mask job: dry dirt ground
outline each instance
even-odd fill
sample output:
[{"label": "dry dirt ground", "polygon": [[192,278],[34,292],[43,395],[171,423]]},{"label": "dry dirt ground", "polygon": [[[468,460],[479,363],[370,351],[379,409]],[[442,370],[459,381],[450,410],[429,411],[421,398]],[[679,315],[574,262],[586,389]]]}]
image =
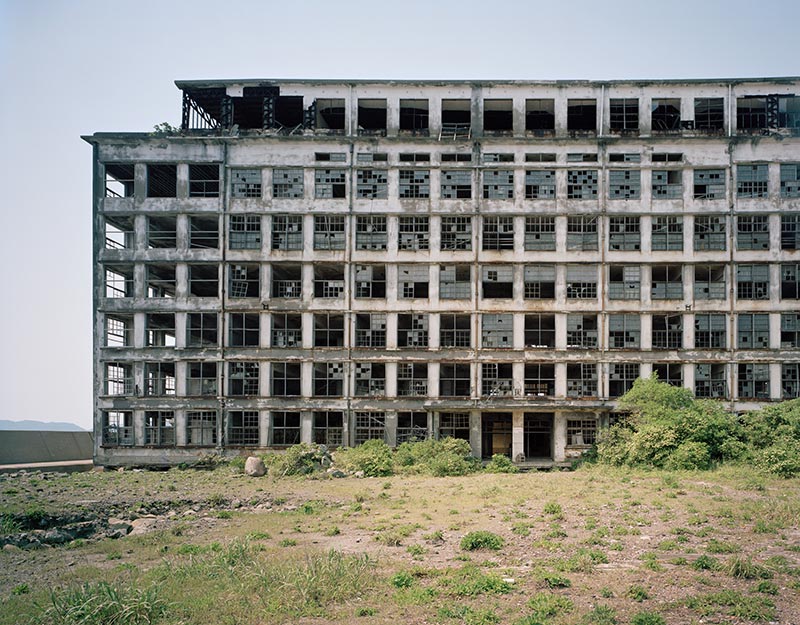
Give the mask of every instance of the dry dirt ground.
[{"label": "dry dirt ground", "polygon": [[[112,580],[132,569],[145,571],[200,546],[243,538],[264,546],[268,553],[297,555],[333,549],[346,554],[369,554],[376,563],[374,587],[361,597],[327,606],[325,616],[225,615],[228,623],[432,623],[477,625],[495,623],[612,624],[652,625],[637,613],[660,615],[666,624],[775,622],[784,625],[800,625],[800,480],[770,479],[740,468],[703,473],[645,472],[589,467],[577,471],[435,478],[419,476],[329,479],[248,477],[224,466],[213,471],[113,471],[71,474],[27,473],[0,475],[0,545],[0,624],[21,622],[21,616],[33,616],[51,588],[70,587],[85,581]],[[455,595],[442,587],[439,575],[471,563],[506,580],[512,590],[503,594]],[[479,529],[494,532],[506,540],[501,550],[466,551],[459,545],[465,534]],[[531,621],[531,599],[541,593],[566,596],[572,607]],[[398,572],[411,572],[417,595],[393,581]],[[208,615],[206,620],[166,619],[167,623],[222,622],[223,616]],[[614,620],[601,620],[598,605],[613,610]]]}]

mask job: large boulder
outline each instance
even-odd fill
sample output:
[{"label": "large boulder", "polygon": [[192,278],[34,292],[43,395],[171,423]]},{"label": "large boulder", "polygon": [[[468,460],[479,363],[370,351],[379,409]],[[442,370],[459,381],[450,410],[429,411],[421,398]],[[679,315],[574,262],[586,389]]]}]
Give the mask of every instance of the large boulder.
[{"label": "large boulder", "polygon": [[266,475],[266,468],[262,460],[259,457],[249,456],[246,461],[244,471],[246,475],[254,477],[260,477]]}]

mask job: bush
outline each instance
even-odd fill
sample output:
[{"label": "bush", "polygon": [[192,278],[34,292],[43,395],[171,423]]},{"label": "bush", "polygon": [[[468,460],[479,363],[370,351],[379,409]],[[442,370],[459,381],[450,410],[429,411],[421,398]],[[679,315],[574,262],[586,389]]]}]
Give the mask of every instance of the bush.
[{"label": "bush", "polygon": [[502,548],[504,544],[504,539],[500,536],[488,531],[480,530],[468,533],[462,539],[460,545],[462,550],[470,551],[480,549],[485,549],[498,550]]},{"label": "bush", "polygon": [[280,454],[270,454],[264,457],[264,462],[268,467],[271,475],[280,477],[294,475],[304,475],[312,473],[321,468],[321,461],[328,451],[322,446],[301,443],[290,447]]},{"label": "bush", "polygon": [[688,441],[681,444],[669,455],[664,464],[665,468],[672,470],[704,470],[710,468],[710,454],[708,446],[706,443],[695,441]]},{"label": "bush", "polygon": [[507,455],[500,454],[494,454],[489,463],[485,466],[485,471],[491,473],[517,473],[518,469]]},{"label": "bush", "polygon": [[564,596],[547,592],[542,592],[535,595],[528,600],[527,606],[531,611],[530,618],[535,622],[539,622],[548,621],[553,618],[563,614],[569,613],[574,607],[573,602],[568,598]]},{"label": "bush", "polygon": [[447,437],[440,440],[429,440],[403,443],[399,446],[395,455],[395,470],[401,473],[433,475],[437,477],[465,475],[476,471],[480,465],[479,461],[472,457],[468,441]]},{"label": "bush", "polygon": [[754,456],[754,462],[760,468],[768,472],[773,473],[781,477],[788,478],[794,477],[800,475],[800,440],[795,439],[793,440],[784,440],[756,452]]},{"label": "bush", "polygon": [[336,452],[335,463],[350,471],[363,471],[364,475],[370,477],[381,477],[393,475],[393,462],[392,451],[383,440],[371,439],[354,448],[342,449]]}]

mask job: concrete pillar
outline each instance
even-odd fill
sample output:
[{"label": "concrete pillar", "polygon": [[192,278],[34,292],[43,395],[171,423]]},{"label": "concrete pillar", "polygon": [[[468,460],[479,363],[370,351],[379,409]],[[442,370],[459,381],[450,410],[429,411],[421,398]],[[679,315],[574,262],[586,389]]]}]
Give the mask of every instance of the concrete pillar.
[{"label": "concrete pillar", "polygon": [[189,165],[184,163],[179,163],[177,166],[177,198],[185,199],[189,197]]},{"label": "concrete pillar", "polygon": [[558,313],[554,315],[555,317],[555,350],[565,350],[567,347],[567,315],[563,313]]},{"label": "concrete pillar", "polygon": [[682,344],[685,349],[692,349],[695,345],[695,314],[685,314],[683,317],[683,334],[682,338],[683,342]]},{"label": "concrete pillar", "polygon": [[512,461],[521,455],[524,455],[524,414],[521,410],[517,410],[512,413],[512,444],[511,457]]},{"label": "concrete pillar", "polygon": [[642,254],[650,254],[652,250],[651,240],[652,224],[652,217],[649,215],[640,216],[640,232],[641,242],[640,247]]},{"label": "concrete pillar", "polygon": [[385,393],[387,398],[397,398],[397,362],[385,362]]},{"label": "concrete pillar", "polygon": [[313,370],[314,362],[312,361],[301,362],[301,396],[309,398],[313,396]]},{"label": "concrete pillar", "polygon": [[781,316],[779,313],[769,314],[769,338],[770,336],[769,345],[770,349],[781,349]]},{"label": "concrete pillar", "polygon": [[567,443],[567,439],[566,414],[562,412],[556,412],[554,416],[553,423],[552,437],[553,443],[553,460],[556,462],[562,462],[566,459],[565,450]]},{"label": "concrete pillar", "polygon": [[392,137],[396,137],[398,133],[400,121],[400,102],[398,98],[387,98],[386,103],[387,109],[386,113],[387,121],[387,136]]},{"label": "concrete pillar", "polygon": [[259,446],[264,447],[268,446],[269,440],[269,412],[263,410],[259,412]]},{"label": "concrete pillar", "polygon": [[563,362],[557,362],[554,367],[555,381],[555,397],[566,397],[567,393],[567,363]]},{"label": "concrete pillar", "polygon": [[144,163],[136,163],[134,166],[134,191],[135,203],[146,197],[147,181],[147,165]]},{"label": "concrete pillar", "polygon": [[480,410],[472,410],[470,413],[470,445],[473,455],[478,458],[482,458],[482,438],[481,415]]},{"label": "concrete pillar", "polygon": [[782,374],[781,367],[782,363],[778,362],[769,363],[770,383],[770,400],[780,400],[782,397]]},{"label": "concrete pillar", "polygon": [[384,441],[391,447],[397,447],[397,440],[396,436],[398,419],[397,412],[391,411],[385,413],[385,428]]},{"label": "concrete pillar", "polygon": [[186,410],[175,410],[174,412],[175,442],[177,447],[187,446],[187,429]]},{"label": "concrete pillar", "polygon": [[302,443],[312,444],[313,440],[313,413],[310,411],[301,411],[300,426],[300,439]]},{"label": "concrete pillar", "polygon": [[267,361],[261,361],[259,368],[259,395],[263,397],[267,397],[271,396],[271,387],[272,363]]}]

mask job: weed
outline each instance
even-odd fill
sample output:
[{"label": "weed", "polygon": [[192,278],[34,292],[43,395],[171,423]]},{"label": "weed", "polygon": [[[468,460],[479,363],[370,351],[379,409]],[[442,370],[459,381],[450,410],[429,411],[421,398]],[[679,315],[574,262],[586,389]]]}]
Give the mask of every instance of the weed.
[{"label": "weed", "polygon": [[297,541],[293,539],[288,539],[288,538],[282,540],[278,543],[280,547],[290,547],[295,546],[297,545]]},{"label": "weed", "polygon": [[574,607],[573,602],[568,598],[564,596],[547,592],[542,592],[536,594],[527,601],[526,606],[532,613],[528,616],[535,621],[545,621],[559,616],[571,612]]},{"label": "weed", "polygon": [[167,604],[158,597],[158,589],[154,586],[144,590],[133,586],[115,586],[105,582],[94,584],[85,584],[79,588],[59,590],[52,592],[50,598],[51,605],[39,615],[36,622],[63,625],[104,624],[125,625],[151,624],[167,615]]},{"label": "weed", "polygon": [[504,539],[496,534],[482,530],[467,533],[462,539],[460,545],[462,550],[469,551],[480,549],[485,549],[498,550],[502,548],[504,544]]},{"label": "weed", "polygon": [[485,471],[489,473],[518,473],[518,468],[513,463],[509,457],[503,454],[494,454],[489,462],[485,467]]},{"label": "weed", "polygon": [[440,618],[459,619],[465,625],[492,625],[500,622],[500,617],[491,609],[475,609],[466,605],[459,605],[454,607],[444,606],[437,611]]},{"label": "weed", "polygon": [[415,580],[412,574],[406,571],[400,571],[390,578],[390,582],[393,587],[398,588],[408,588],[413,585]]},{"label": "weed", "polygon": [[358,617],[373,616],[375,613],[375,609],[370,607],[362,607],[357,609],[355,615]]},{"label": "weed", "polygon": [[324,535],[329,537],[336,536],[341,534],[341,529],[337,526],[333,526],[329,528],[324,532]]},{"label": "weed", "polygon": [[663,570],[663,567],[659,564],[656,553],[647,552],[642,554],[640,558],[644,561],[644,568],[653,571],[657,572]]},{"label": "weed", "polygon": [[12,516],[3,514],[5,515],[0,515],[0,535],[10,535],[18,533],[22,531],[22,524]]},{"label": "weed", "polygon": [[666,625],[665,619],[660,615],[654,612],[641,611],[641,612],[635,613],[631,619],[631,625]]},{"label": "weed", "polygon": [[545,514],[552,516],[558,519],[564,519],[561,504],[552,501],[545,504],[543,510]]},{"label": "weed", "polygon": [[725,554],[736,553],[740,550],[739,546],[721,541],[712,538],[709,542],[707,548],[708,553],[719,554]]},{"label": "weed", "polygon": [[436,530],[428,534],[423,535],[422,538],[426,541],[432,544],[438,544],[444,542],[443,533],[441,530]]},{"label": "weed", "polygon": [[530,524],[522,522],[521,523],[517,523],[512,526],[512,533],[524,537],[530,535]]},{"label": "weed", "polygon": [[604,587],[600,589],[600,593],[601,597],[606,598],[612,598],[614,595],[612,590],[607,587]]},{"label": "weed", "polygon": [[756,587],[756,591],[765,594],[776,595],[779,593],[779,589],[777,585],[773,582],[768,580],[763,580],[758,583]]},{"label": "weed", "polygon": [[746,596],[735,590],[727,589],[718,592],[691,597],[686,600],[686,606],[704,616],[708,616],[716,614],[724,610],[725,614],[751,620],[758,620],[771,621],[775,620],[775,607],[773,602],[765,597],[753,596]]},{"label": "weed", "polygon": [[224,495],[218,494],[212,494],[207,500],[207,504],[211,507],[216,508],[220,507],[224,507],[228,505],[228,501]]},{"label": "weed", "polygon": [[633,600],[639,602],[649,599],[649,594],[647,590],[643,586],[634,584],[629,587],[627,592],[627,596]]},{"label": "weed", "polygon": [[247,538],[251,540],[268,540],[272,538],[271,534],[269,532],[261,531],[257,531],[248,533]]},{"label": "weed", "polygon": [[27,583],[15,585],[12,589],[11,594],[17,596],[27,594],[31,591]]},{"label": "weed", "polygon": [[483,594],[508,594],[512,589],[511,584],[503,580],[499,575],[492,573],[483,573],[478,566],[470,563],[458,569],[452,569],[443,575],[440,582],[445,589],[456,596],[475,596]]},{"label": "weed", "polygon": [[233,518],[233,513],[229,511],[220,511],[215,514],[216,518],[221,519],[229,519]]},{"label": "weed", "polygon": [[568,588],[572,585],[570,580],[566,577],[555,574],[543,574],[540,579],[550,588]]},{"label": "weed", "polygon": [[616,611],[611,607],[602,605],[598,605],[584,615],[580,621],[581,625],[617,625]]},{"label": "weed", "polygon": [[733,577],[743,579],[755,579],[759,578],[766,579],[772,577],[772,573],[763,566],[753,563],[751,558],[740,557],[731,558],[726,565],[725,571]]},{"label": "weed", "polygon": [[422,546],[417,544],[407,546],[407,552],[412,555],[413,559],[420,559],[428,550]]}]

